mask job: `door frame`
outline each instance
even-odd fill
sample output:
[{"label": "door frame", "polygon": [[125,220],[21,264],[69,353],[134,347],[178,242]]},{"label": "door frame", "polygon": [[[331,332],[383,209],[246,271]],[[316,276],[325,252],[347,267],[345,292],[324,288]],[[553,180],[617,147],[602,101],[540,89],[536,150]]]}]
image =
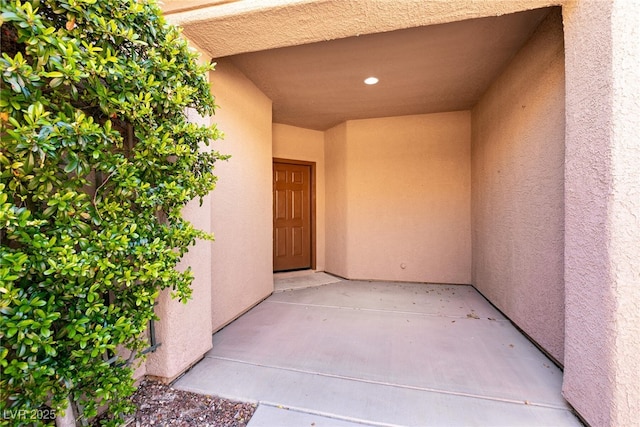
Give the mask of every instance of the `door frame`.
[{"label": "door frame", "polygon": [[[306,166],[310,166],[310,214],[311,234],[310,238],[311,262],[311,269],[316,270],[316,162],[279,158],[274,157],[272,160],[272,182],[273,180],[273,164],[278,163]],[[273,220],[272,222],[272,237],[273,235]],[[273,195],[273,181],[272,183],[272,197]],[[273,208],[273,198],[272,200],[272,210]]]}]

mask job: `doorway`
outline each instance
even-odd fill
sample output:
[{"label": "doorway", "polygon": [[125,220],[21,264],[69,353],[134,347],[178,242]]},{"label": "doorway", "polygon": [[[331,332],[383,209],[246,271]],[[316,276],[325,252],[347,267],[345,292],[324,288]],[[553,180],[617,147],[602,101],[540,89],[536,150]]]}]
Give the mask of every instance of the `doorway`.
[{"label": "doorway", "polygon": [[273,272],[308,269],[315,268],[315,174],[315,163],[293,160],[273,159]]}]

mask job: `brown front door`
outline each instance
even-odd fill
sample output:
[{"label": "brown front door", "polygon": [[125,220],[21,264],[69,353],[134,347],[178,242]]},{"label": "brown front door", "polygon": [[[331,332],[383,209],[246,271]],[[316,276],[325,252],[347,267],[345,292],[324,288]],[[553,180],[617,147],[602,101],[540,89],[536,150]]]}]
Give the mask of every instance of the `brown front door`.
[{"label": "brown front door", "polygon": [[274,162],[273,167],[273,203],[274,233],[273,239],[274,243],[274,271],[280,271],[311,268],[312,259],[311,254],[311,174],[311,165]]}]

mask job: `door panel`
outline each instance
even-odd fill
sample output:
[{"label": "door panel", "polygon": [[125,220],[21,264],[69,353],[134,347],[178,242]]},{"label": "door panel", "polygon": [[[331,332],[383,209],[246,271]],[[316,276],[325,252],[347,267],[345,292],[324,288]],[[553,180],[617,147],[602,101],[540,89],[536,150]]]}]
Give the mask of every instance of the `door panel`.
[{"label": "door panel", "polygon": [[287,199],[285,190],[275,190],[274,193],[274,201],[275,205],[274,210],[274,219],[279,220],[286,220],[287,208]]},{"label": "door panel", "polygon": [[287,253],[286,234],[286,229],[282,228],[277,228],[273,231],[275,231],[275,235],[274,242],[275,242],[274,249],[274,258],[281,257],[285,257]]},{"label": "door panel", "polygon": [[292,228],[292,252],[294,256],[305,256],[306,244],[306,230],[303,228]]},{"label": "door panel", "polygon": [[279,271],[311,268],[311,166],[304,165],[274,162],[273,173],[274,210],[273,214],[274,222],[274,271]]},{"label": "door panel", "polygon": [[292,205],[291,218],[293,220],[300,220],[300,221],[304,220],[304,216],[305,214],[304,210],[305,204],[305,191],[300,191],[295,190],[291,192],[291,207]]}]

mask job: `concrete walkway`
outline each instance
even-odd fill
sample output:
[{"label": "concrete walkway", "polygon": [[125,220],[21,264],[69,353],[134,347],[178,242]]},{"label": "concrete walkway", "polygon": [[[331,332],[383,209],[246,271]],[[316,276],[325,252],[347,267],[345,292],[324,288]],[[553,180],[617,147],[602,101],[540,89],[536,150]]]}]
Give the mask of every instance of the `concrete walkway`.
[{"label": "concrete walkway", "polygon": [[561,396],[562,372],[471,287],[462,286],[350,281],[340,281],[328,275],[334,283],[276,293],[214,336],[212,349],[201,362],[174,384],[175,388],[240,400],[260,403],[249,427],[306,426],[323,427],[390,426],[581,426]]}]

